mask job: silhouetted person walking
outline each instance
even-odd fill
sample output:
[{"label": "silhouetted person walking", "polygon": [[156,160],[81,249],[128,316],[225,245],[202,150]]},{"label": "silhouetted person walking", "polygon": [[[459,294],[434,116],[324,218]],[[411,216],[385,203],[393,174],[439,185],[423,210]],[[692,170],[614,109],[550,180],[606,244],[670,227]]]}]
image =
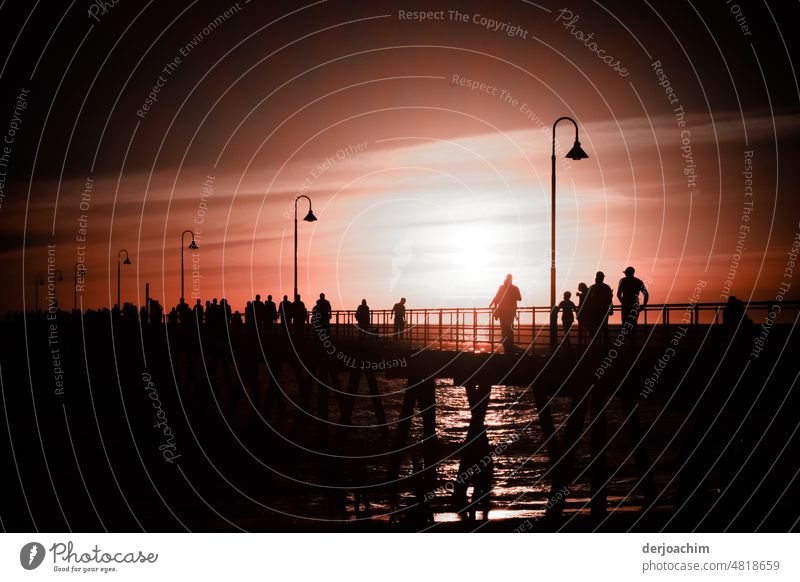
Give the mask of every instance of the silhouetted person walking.
[{"label": "silhouetted person walking", "polygon": [[608,318],[613,311],[613,291],[604,281],[605,275],[601,270],[596,273],[595,283],[589,289],[587,297],[588,304],[584,308],[584,312],[588,311],[589,318],[591,322],[591,332],[597,346],[598,335],[602,334],[603,344],[606,348],[609,344]]},{"label": "silhouetted person walking", "polygon": [[394,330],[396,339],[400,339],[404,336],[404,332],[406,324],[405,316],[406,314],[406,298],[402,297],[399,302],[394,305],[392,309],[392,313],[394,320]]},{"label": "silhouetted person walking", "polygon": [[571,292],[566,291],[563,296],[564,297],[563,301],[559,303],[558,308],[562,314],[562,322],[564,330],[564,341],[565,347],[569,348],[571,347],[570,340],[570,333],[572,325],[574,321],[574,315],[577,308],[571,299]]},{"label": "silhouetted person walking", "polygon": [[[639,311],[648,304],[649,298],[649,294],[643,281],[634,276],[635,271],[634,267],[630,266],[624,270],[625,277],[620,279],[616,294],[621,306],[622,325],[631,324],[630,339],[629,344],[634,345],[634,340],[638,319]],[[643,302],[640,306],[639,299],[640,293],[643,297]]]},{"label": "silhouetted person walking", "polygon": [[359,335],[362,337],[368,333],[370,328],[370,310],[365,298],[358,307],[355,314],[356,320],[359,330]]},{"label": "silhouetted person walking", "polygon": [[197,299],[194,308],[193,308],[195,320],[198,325],[202,324],[204,320],[204,308],[202,303],[200,299]]},{"label": "silhouetted person walking", "polygon": [[318,300],[316,302],[314,310],[316,311],[318,320],[318,325],[323,329],[328,332],[330,331],[330,324],[332,313],[332,308],[330,302],[325,298],[325,294],[321,293]]},{"label": "silhouetted person walking", "polygon": [[494,318],[499,320],[501,328],[502,341],[505,353],[514,353],[519,351],[514,342],[513,325],[517,309],[517,302],[522,300],[519,288],[512,283],[513,278],[511,274],[507,274],[504,283],[499,287],[495,296],[490,305],[493,310],[493,314]]}]

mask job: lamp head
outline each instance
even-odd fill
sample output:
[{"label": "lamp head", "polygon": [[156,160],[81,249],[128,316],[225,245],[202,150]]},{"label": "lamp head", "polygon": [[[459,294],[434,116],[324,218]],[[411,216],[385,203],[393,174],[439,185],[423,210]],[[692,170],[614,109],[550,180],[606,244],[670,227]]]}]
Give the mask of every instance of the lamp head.
[{"label": "lamp head", "polygon": [[567,153],[565,157],[570,159],[575,160],[587,159],[589,157],[581,147],[580,142],[576,140],[571,150]]},{"label": "lamp head", "polygon": [[198,245],[197,245],[195,240],[193,239],[192,239],[188,246],[189,249],[194,250],[198,249]]},{"label": "lamp head", "polygon": [[132,264],[128,256],[126,254],[126,258],[123,262],[123,264],[128,265]]},{"label": "lamp head", "polygon": [[64,280],[62,275],[59,270],[59,272],[58,279],[56,279],[60,282],[62,282]]},{"label": "lamp head", "polygon": [[318,220],[311,209],[310,208],[308,213],[303,220],[309,222],[313,222]]}]

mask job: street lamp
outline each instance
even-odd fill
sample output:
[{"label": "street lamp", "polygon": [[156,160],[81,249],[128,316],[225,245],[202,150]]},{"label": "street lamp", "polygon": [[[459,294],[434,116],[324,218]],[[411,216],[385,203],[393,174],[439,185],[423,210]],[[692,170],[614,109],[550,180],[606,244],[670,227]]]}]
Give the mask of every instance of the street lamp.
[{"label": "street lamp", "polygon": [[563,120],[569,120],[575,127],[575,138],[574,145],[565,157],[576,161],[588,158],[588,156],[581,147],[578,137],[578,125],[571,117],[563,116],[554,121],[552,135],[551,176],[551,257],[550,280],[550,341],[551,347],[555,347],[557,340],[557,318],[555,314],[556,298],[556,159],[555,150],[556,142],[555,137],[556,125]]},{"label": "street lamp", "polygon": [[74,266],[73,281],[73,310],[77,310],[77,290],[78,270],[79,264],[77,261]]},{"label": "street lamp", "polygon": [[184,289],[184,256],[185,234],[189,233],[192,238],[190,242],[187,247],[187,249],[194,250],[198,249],[195,239],[195,234],[190,230],[188,229],[182,232],[181,239],[181,298],[185,298]]},{"label": "street lamp", "polygon": [[[54,271],[54,275],[57,275],[57,280],[56,278],[55,282],[63,282],[63,277],[62,273],[60,269],[55,269]],[[57,309],[58,307],[57,296],[55,296],[55,303]]]},{"label": "street lamp", "polygon": [[316,216],[313,213],[311,206],[311,199],[305,195],[300,195],[295,199],[294,206],[294,299],[296,302],[298,293],[297,278],[297,251],[298,245],[297,214],[297,204],[299,199],[304,198],[308,200],[309,205],[309,209],[307,214],[303,220],[309,222],[313,222],[317,220]]},{"label": "street lamp", "polygon": [[35,278],[34,288],[35,290],[35,309],[37,313],[39,311],[38,292],[38,286],[44,286],[44,277],[41,275],[36,275]]},{"label": "street lamp", "polygon": [[[118,309],[122,309],[121,302],[121,289],[120,285],[121,279],[121,264],[130,265],[131,263],[128,253],[127,249],[122,249],[118,252],[117,271],[117,305]],[[121,256],[124,252],[125,256],[125,260],[121,263],[120,262]]]}]

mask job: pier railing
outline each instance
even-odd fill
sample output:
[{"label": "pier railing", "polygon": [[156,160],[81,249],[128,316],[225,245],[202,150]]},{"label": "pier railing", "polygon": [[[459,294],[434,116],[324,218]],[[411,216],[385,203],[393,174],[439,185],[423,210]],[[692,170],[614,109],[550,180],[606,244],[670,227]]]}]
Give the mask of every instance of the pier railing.
[{"label": "pier railing", "polygon": [[[331,335],[336,338],[375,337],[407,343],[414,346],[471,351],[492,351],[501,344],[502,337],[499,322],[494,319],[490,307],[480,308],[437,308],[407,309],[405,328],[401,336],[395,329],[391,309],[371,310],[369,329],[361,329],[357,323],[355,310],[336,310],[332,312]],[[672,303],[668,304],[650,304],[642,308],[638,319],[640,332],[656,342],[667,341],[675,327],[722,326],[725,303]],[[515,343],[521,346],[536,344],[547,345],[550,340],[550,308],[545,306],[519,307],[515,323]],[[745,304],[746,313],[755,325],[789,324],[796,321],[800,310],[800,301],[786,301],[778,302],[760,301]],[[616,304],[609,320],[610,334],[622,324],[620,307]],[[576,320],[570,335],[576,342],[580,327]],[[562,339],[564,332],[559,313],[558,337]]]}]

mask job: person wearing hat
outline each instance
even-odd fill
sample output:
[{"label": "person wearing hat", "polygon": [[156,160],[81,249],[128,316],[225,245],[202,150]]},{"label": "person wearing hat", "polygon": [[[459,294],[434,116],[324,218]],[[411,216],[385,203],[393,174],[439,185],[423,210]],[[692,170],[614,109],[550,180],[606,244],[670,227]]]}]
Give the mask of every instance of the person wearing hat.
[{"label": "person wearing hat", "polygon": [[583,311],[587,313],[590,323],[592,337],[596,340],[598,335],[602,330],[603,345],[607,347],[609,343],[608,318],[613,311],[613,290],[604,282],[605,274],[601,271],[596,272],[595,284],[589,287],[586,299],[587,303]]},{"label": "person wearing hat", "polygon": [[[629,266],[622,272],[626,275],[619,282],[616,294],[621,306],[621,312],[622,324],[629,323],[633,326],[631,330],[631,342],[633,342],[633,338],[638,320],[638,315],[640,310],[647,305],[649,298],[649,294],[644,282],[634,276],[635,271],[634,267]],[[639,298],[640,294],[643,296],[643,302],[640,304]]]}]

